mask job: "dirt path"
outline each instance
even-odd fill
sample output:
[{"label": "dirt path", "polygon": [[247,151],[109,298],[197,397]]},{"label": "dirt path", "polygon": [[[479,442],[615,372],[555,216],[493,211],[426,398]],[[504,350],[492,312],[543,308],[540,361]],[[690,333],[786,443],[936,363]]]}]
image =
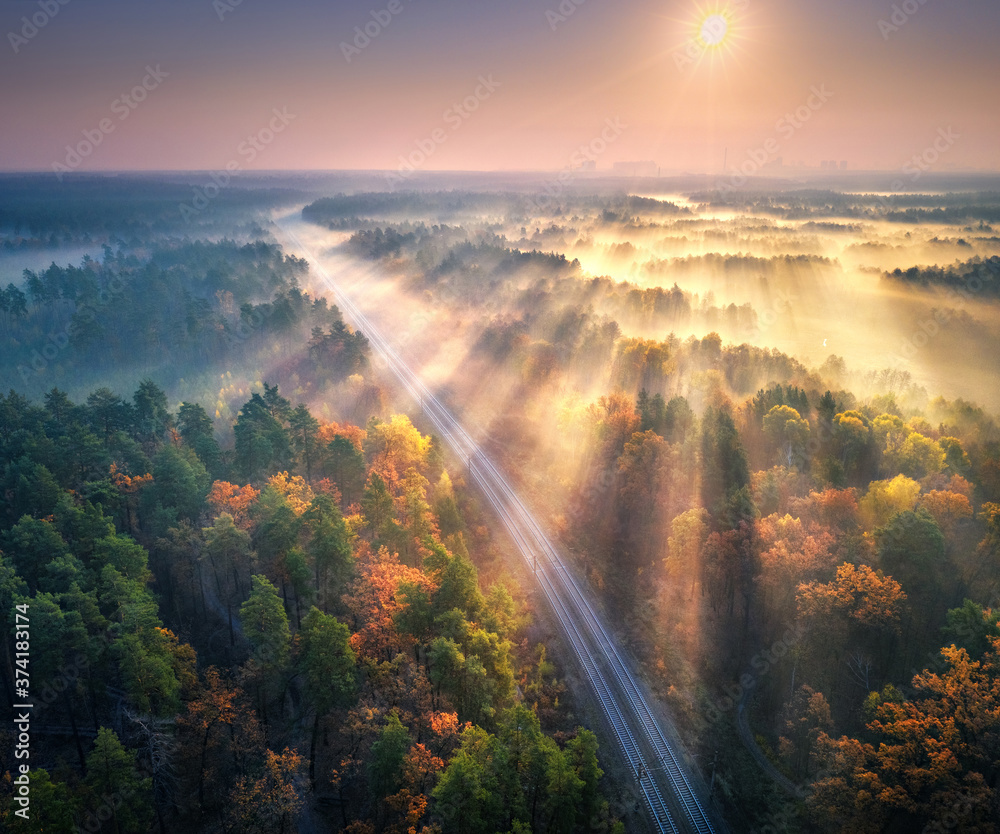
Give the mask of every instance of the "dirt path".
[{"label": "dirt path", "polygon": [[793,798],[802,799],[806,794],[805,789],[796,784],[776,768],[757,743],[750,728],[747,713],[745,709],[748,693],[745,693],[738,704],[737,711],[737,726],[739,735],[745,747],[764,772],[784,791]]}]

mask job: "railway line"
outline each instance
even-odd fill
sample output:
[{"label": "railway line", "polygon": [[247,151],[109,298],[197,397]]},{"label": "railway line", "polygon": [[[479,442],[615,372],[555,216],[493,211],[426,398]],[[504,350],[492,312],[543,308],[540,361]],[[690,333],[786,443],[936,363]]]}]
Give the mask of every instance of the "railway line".
[{"label": "railway line", "polygon": [[664,834],[684,832],[714,834],[715,829],[692,785],[684,766],[651,707],[628,658],[618,649],[597,609],[538,522],[506,478],[449,410],[406,364],[393,347],[292,231],[279,226],[301,255],[306,257],[345,313],[363,333],[405,390],[415,399],[444,442],[467,463],[470,476],[491,505],[533,573],[599,703],[609,727],[633,773],[655,830]]}]

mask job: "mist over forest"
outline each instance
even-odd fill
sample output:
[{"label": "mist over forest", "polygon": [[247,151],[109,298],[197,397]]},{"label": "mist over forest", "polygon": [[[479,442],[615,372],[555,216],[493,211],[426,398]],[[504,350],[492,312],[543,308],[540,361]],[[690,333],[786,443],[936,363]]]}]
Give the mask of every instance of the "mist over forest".
[{"label": "mist over forest", "polygon": [[[923,192],[887,194],[874,176],[818,177],[802,182],[760,180],[735,191],[721,179],[420,173],[399,186],[380,173],[246,174],[194,211],[204,174],[0,176],[0,606],[6,632],[16,634],[30,611],[30,687],[14,640],[2,647],[4,697],[32,694],[31,822],[18,815],[16,730],[2,727],[0,818],[6,831],[79,831],[612,832],[652,830],[646,812],[654,776],[637,770],[517,535],[512,499],[497,500],[483,471],[517,494],[636,676],[715,831],[994,832],[1000,815],[1000,611],[1000,184],[993,178],[926,176]],[[663,805],[688,825],[679,799]],[[466,434],[441,431],[444,413]]]}]

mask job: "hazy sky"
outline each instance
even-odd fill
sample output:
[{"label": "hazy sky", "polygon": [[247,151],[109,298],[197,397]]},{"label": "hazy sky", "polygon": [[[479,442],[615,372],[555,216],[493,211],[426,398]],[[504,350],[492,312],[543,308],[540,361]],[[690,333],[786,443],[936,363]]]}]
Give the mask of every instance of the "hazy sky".
[{"label": "hazy sky", "polygon": [[[655,160],[666,171],[719,171],[727,148],[730,168],[752,159],[796,161],[847,160],[852,168],[899,169],[917,154],[934,170],[1000,169],[1000,3],[992,0],[736,0],[730,4],[677,0],[367,0],[349,3],[318,0],[79,0],[8,0],[0,5],[3,122],[0,134],[0,169],[52,170],[54,161],[80,171],[111,169],[192,169],[395,168],[411,153],[423,169],[557,169],[581,160],[582,145],[602,170],[621,160]],[[721,45],[708,48],[698,34],[703,20],[721,12],[729,28]],[[65,146],[87,145],[87,131],[97,147],[75,160]]]}]

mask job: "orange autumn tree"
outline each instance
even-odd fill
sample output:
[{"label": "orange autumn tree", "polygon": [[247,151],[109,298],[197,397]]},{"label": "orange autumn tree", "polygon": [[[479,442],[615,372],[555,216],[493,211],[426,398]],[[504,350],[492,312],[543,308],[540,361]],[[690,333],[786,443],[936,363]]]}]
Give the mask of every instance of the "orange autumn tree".
[{"label": "orange autumn tree", "polygon": [[237,715],[235,703],[237,693],[224,682],[215,667],[209,667],[205,672],[205,686],[199,696],[188,703],[187,713],[177,721],[182,732],[189,730],[200,735],[200,758],[198,776],[198,798],[200,808],[204,808],[205,773],[210,740],[215,726],[233,726]]},{"label": "orange autumn tree", "polygon": [[622,453],[618,458],[617,489],[615,507],[619,519],[627,532],[627,540],[636,556],[636,564],[643,567],[666,555],[663,538],[658,534],[665,525],[671,509],[684,510],[685,506],[673,501],[671,473],[681,467],[678,450],[653,431],[637,432],[625,443]]},{"label": "orange autumn tree", "polygon": [[[444,760],[433,754],[421,742],[412,746],[406,754],[401,767],[401,786],[399,791],[385,798],[386,805],[397,814],[397,821],[386,826],[385,830],[391,834],[416,834],[420,822],[426,817],[428,810],[427,796],[436,784],[438,774],[444,769]],[[431,831],[425,827],[423,831]]]},{"label": "orange autumn tree", "polygon": [[236,526],[243,530],[249,530],[253,525],[250,515],[250,509],[259,497],[260,492],[249,485],[241,487],[226,481],[215,481],[206,499],[215,516],[228,512],[232,517]]},{"label": "orange autumn tree", "polygon": [[122,496],[125,513],[126,527],[129,533],[133,533],[135,529],[135,517],[138,501],[138,494],[141,489],[153,482],[153,476],[149,473],[137,476],[131,476],[119,470],[116,464],[112,462],[109,469],[109,476],[115,487]]},{"label": "orange autumn tree", "polygon": [[586,413],[586,420],[596,438],[606,450],[611,450],[616,457],[624,447],[625,443],[640,428],[640,419],[636,413],[633,401],[623,393],[616,393],[600,397],[596,403],[589,406]]},{"label": "orange autumn tree", "polygon": [[823,659],[818,668],[817,689],[826,689],[836,681],[838,674],[849,672],[867,686],[874,676],[885,674],[890,665],[899,633],[906,595],[897,581],[867,566],[845,563],[838,568],[836,578],[828,583],[812,582],[800,584],[797,595],[798,611],[814,655]]},{"label": "orange autumn tree", "polygon": [[109,476],[112,482],[120,492],[129,494],[137,492],[141,487],[153,481],[153,476],[149,473],[138,476],[130,476],[119,470],[115,463],[111,463],[109,470]]},{"label": "orange autumn tree", "polygon": [[294,821],[303,804],[302,783],[303,758],[294,750],[287,748],[279,755],[267,749],[262,771],[258,778],[240,777],[230,796],[230,826],[226,829],[264,834],[297,830]]},{"label": "orange autumn tree", "polygon": [[405,606],[398,598],[399,584],[404,583],[420,588],[430,595],[437,586],[422,570],[401,565],[397,554],[391,553],[384,546],[373,554],[366,542],[361,542],[357,555],[356,576],[342,600],[353,617],[351,644],[359,658],[366,658],[375,662],[388,661],[398,654],[411,651],[414,638],[399,631],[394,620]]},{"label": "orange autumn tree", "polygon": [[885,576],[866,565],[855,566],[846,562],[837,569],[837,576],[834,581],[826,584],[815,582],[800,584],[797,596],[800,613],[806,617],[820,622],[827,621],[831,615],[845,616],[862,625],[874,628],[898,629],[902,605],[906,597],[899,583],[891,577]]},{"label": "orange autumn tree", "polygon": [[181,686],[182,697],[187,698],[195,691],[198,685],[197,666],[197,655],[193,647],[187,643],[182,643],[174,632],[164,627],[155,627],[154,631],[158,634],[163,646],[170,657],[171,666]]},{"label": "orange autumn tree", "polygon": [[973,497],[975,487],[969,480],[959,475],[948,475],[944,472],[926,478],[921,481],[922,489],[926,492],[938,490],[953,492],[963,495],[971,501]]},{"label": "orange autumn tree", "polygon": [[833,731],[833,721],[830,707],[822,693],[817,692],[807,685],[802,685],[795,693],[792,698],[785,706],[780,716],[781,732],[779,739],[779,749],[782,756],[797,778],[809,774],[812,755],[821,734]]},{"label": "orange autumn tree", "polygon": [[331,422],[321,425],[317,432],[317,437],[322,445],[326,446],[338,436],[342,436],[348,439],[358,451],[362,451],[364,442],[367,437],[367,431],[357,426],[349,424],[339,424],[335,422]]},{"label": "orange autumn tree", "polygon": [[336,484],[328,478],[323,478],[313,482],[311,486],[315,495],[327,495],[339,506],[341,502],[341,493]]},{"label": "orange autumn tree", "polygon": [[829,488],[819,492],[812,491],[807,498],[791,498],[790,503],[791,513],[804,521],[811,520],[829,527],[841,533],[847,533],[856,530],[858,523],[858,513],[859,509],[856,494],[853,489],[843,489]]},{"label": "orange autumn tree", "polygon": [[891,824],[894,830],[937,832],[960,831],[964,834],[993,834],[996,830],[997,781],[1000,777],[1000,762],[996,754],[1000,733],[1000,638],[993,638],[991,650],[979,661],[972,660],[964,648],[943,647],[937,672],[925,670],[913,678],[914,697],[907,699],[890,687],[882,695],[869,698],[875,713],[867,728],[874,736],[874,744],[847,737],[835,739],[820,733],[818,762],[824,774],[815,783],[808,804],[812,817],[822,830],[865,834],[883,831]]},{"label": "orange autumn tree", "polygon": [[182,770],[191,778],[197,775],[198,807],[206,811],[206,799],[219,796],[241,768],[260,761],[264,747],[263,733],[243,690],[223,677],[215,667],[209,667],[204,674],[204,683],[197,695],[187,703],[187,712],[178,718],[179,737],[184,764]]},{"label": "orange autumn tree", "polygon": [[814,524],[807,526],[800,520],[789,515],[781,516],[774,514],[761,519],[757,525],[758,538],[760,550],[761,586],[768,598],[770,609],[781,612],[790,607],[795,598],[797,588],[803,580],[816,578],[832,569],[835,563],[833,552],[835,539],[829,530]]},{"label": "orange autumn tree", "polygon": [[430,731],[436,738],[435,744],[436,754],[445,758],[458,744],[460,734],[468,724],[461,724],[458,719],[457,712],[432,711],[421,717],[428,720]]},{"label": "orange autumn tree", "polygon": [[918,505],[927,509],[947,539],[951,538],[957,525],[963,520],[972,518],[973,510],[969,498],[963,494],[947,490],[933,490],[921,496]]}]

